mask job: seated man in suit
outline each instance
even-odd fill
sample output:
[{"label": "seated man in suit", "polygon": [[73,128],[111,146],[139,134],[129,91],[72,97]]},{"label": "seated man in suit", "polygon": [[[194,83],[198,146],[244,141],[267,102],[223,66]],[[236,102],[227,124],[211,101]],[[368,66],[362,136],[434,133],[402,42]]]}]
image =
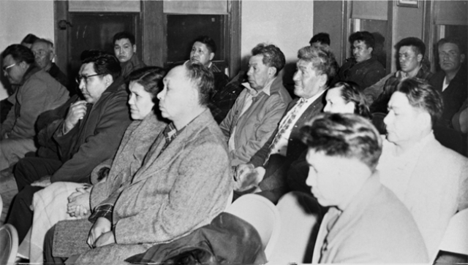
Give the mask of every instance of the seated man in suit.
[{"label": "seated man in suit", "polygon": [[370,104],[370,109],[372,113],[376,112],[387,113],[387,104],[391,96],[395,89],[398,82],[405,79],[414,77],[426,81],[430,79],[432,75],[430,71],[429,63],[426,60],[425,56],[426,46],[423,41],[418,38],[412,37],[401,39],[395,46],[395,48],[398,53],[398,62],[401,69],[386,76],[373,85],[367,88],[363,91]]},{"label": "seated man in suit", "polygon": [[114,156],[126,129],[131,122],[127,102],[128,92],[121,74],[121,70],[119,62],[115,56],[106,54],[89,58],[83,61],[77,80],[85,100],[77,100],[71,104],[66,117],[49,126],[53,127],[52,141],[57,144],[57,157],[25,157],[17,163],[13,173],[17,184],[19,193],[17,194],[10,212],[7,222],[14,225],[17,230],[21,242],[31,226],[33,214],[30,208],[34,193],[54,182],[67,181],[81,183],[90,183],[89,177],[92,170],[102,162]]},{"label": "seated man in suit", "polygon": [[208,106],[218,124],[221,123],[235,102],[243,87],[238,85],[236,86],[227,86],[229,79],[224,72],[216,66],[213,62],[217,49],[215,41],[211,38],[207,36],[199,36],[194,40],[190,54],[190,62],[201,64],[208,68],[214,74],[214,90]]},{"label": "seated man in suit", "polygon": [[441,92],[444,103],[444,109],[441,117],[438,123],[443,126],[452,127],[451,121],[453,117],[459,110],[468,96],[467,83],[466,55],[465,46],[462,41],[454,38],[443,38],[437,43],[439,58],[439,64],[441,69],[442,70],[433,75],[429,81],[433,88]]},{"label": "seated man in suit", "polygon": [[[67,262],[78,264],[95,264],[105,262],[111,264],[122,264],[127,257],[144,252],[155,244],[166,242],[179,238],[204,225],[210,223],[212,219],[224,210],[233,184],[226,145],[223,135],[207,107],[210,93],[213,88],[213,74],[202,65],[187,63],[172,69],[164,79],[164,88],[157,96],[162,116],[172,121],[157,137],[139,168],[134,175],[126,177],[116,177],[96,185],[91,192],[91,206],[93,210],[90,220],[66,221],[60,222],[46,235],[45,252],[47,262],[61,262],[57,257],[69,257],[73,254],[80,254]],[[56,238],[51,241],[52,234]],[[52,241],[54,250],[52,255]]]},{"label": "seated man in suit", "polygon": [[52,42],[48,40],[44,39],[38,39],[32,44],[31,50],[35,57],[35,61],[38,66],[42,69],[48,73],[65,87],[68,88],[68,78],[58,67],[53,61],[54,57],[55,57],[54,46]]},{"label": "seated man in suit", "polygon": [[242,191],[256,188],[264,196],[276,203],[281,196],[288,191],[285,179],[286,172],[287,172],[291,163],[299,158],[306,149],[299,136],[299,130],[304,124],[307,121],[322,111],[324,104],[324,93],[336,72],[334,55],[330,51],[325,49],[308,46],[301,48],[298,52],[297,70],[293,78],[295,83],[294,94],[299,97],[290,103],[285,114],[279,124],[276,130],[262,148],[251,158],[249,163],[239,165],[236,172],[237,178],[237,190]]},{"label": "seated man in suit", "polygon": [[443,100],[439,93],[426,83],[413,79],[408,79],[399,83],[388,104],[389,112],[384,120],[387,130],[386,139],[383,144],[383,152],[379,162],[378,169],[381,174],[381,182],[396,194],[399,199],[405,204],[412,214],[421,232],[431,260],[437,254],[438,248],[451,217],[458,211],[468,207],[468,159],[441,145],[434,137],[432,128],[441,116],[443,107]]},{"label": "seated man in suit", "polygon": [[348,59],[338,71],[338,81],[351,81],[357,84],[360,91],[361,91],[377,82],[385,76],[385,69],[373,54],[375,45],[375,40],[373,35],[367,31],[361,31],[353,33],[349,37],[349,42],[352,46],[352,51],[353,57]]},{"label": "seated man in suit", "polygon": [[5,121],[0,126],[0,170],[6,169],[15,163],[27,153],[37,150],[34,141],[35,131],[34,126],[39,115],[44,112],[55,108],[66,102],[69,97],[66,88],[36,65],[34,54],[30,49],[18,44],[14,44],[7,47],[1,54],[3,71],[10,83],[19,86],[12,96],[8,99],[13,105]]},{"label": "seated man in suit", "polygon": [[397,197],[394,193],[380,183],[376,167],[382,148],[382,140],[379,133],[369,120],[354,114],[323,114],[316,117],[306,126],[301,129],[304,143],[308,146],[307,161],[310,167],[307,182],[313,194],[321,205],[329,208],[322,221],[314,248],[312,263],[422,263],[427,262],[427,255],[421,235],[409,211]]},{"label": "seated man in suit", "polygon": [[135,41],[135,37],[132,33],[123,31],[125,32],[120,32],[115,34],[113,38],[114,52],[115,55],[118,59],[120,63],[122,71],[121,75],[125,78],[133,71],[146,66],[138,57],[136,53],[137,47]]},{"label": "seated man in suit", "polygon": [[288,104],[291,100],[289,93],[283,86],[282,75],[278,75],[284,66],[285,62],[285,57],[281,50],[274,45],[258,44],[252,51],[252,56],[249,61],[249,69],[247,73],[249,82],[244,84],[245,88],[237,99],[234,105],[220,125],[220,127],[227,139],[230,153],[232,166],[247,163],[251,158],[267,141],[270,137],[284,113]]}]

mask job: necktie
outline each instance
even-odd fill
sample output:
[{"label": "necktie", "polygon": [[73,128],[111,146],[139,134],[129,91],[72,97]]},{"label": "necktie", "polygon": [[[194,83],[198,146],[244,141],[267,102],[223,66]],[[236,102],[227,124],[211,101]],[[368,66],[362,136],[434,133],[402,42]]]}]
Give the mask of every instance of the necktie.
[{"label": "necktie", "polygon": [[305,103],[307,101],[302,98],[301,98],[295,106],[290,111],[287,115],[285,119],[280,123],[278,132],[275,137],[270,146],[270,149],[268,157],[265,163],[266,164],[269,158],[274,152],[275,154],[275,150],[279,149],[277,145],[282,137],[287,132],[289,127],[292,126],[292,122],[295,120],[298,113],[301,108]]},{"label": "necktie", "polygon": [[324,239],[324,241],[320,253],[321,251],[320,257],[323,257],[325,252],[328,250],[328,236],[330,232],[333,228],[342,212],[343,211],[341,211],[335,207],[331,207],[328,212],[327,214],[328,216],[326,225],[326,229],[327,233]]}]

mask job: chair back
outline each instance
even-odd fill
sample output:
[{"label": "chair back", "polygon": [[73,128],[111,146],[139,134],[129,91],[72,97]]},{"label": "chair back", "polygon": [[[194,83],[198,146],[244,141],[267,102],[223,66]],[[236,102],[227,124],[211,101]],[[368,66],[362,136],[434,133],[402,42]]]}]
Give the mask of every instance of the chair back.
[{"label": "chair back", "polygon": [[266,258],[269,259],[276,243],[277,242],[281,227],[280,217],[278,211],[272,202],[262,196],[254,194],[248,194],[242,196],[235,201],[233,203],[226,211],[244,220],[252,225],[256,229],[260,236],[264,250]]},{"label": "chair back", "polygon": [[468,255],[468,209],[464,209],[453,216],[450,221],[448,225],[441,243],[439,249],[443,251],[459,254]]},{"label": "chair back", "polygon": [[2,212],[3,206],[3,201],[0,193],[0,221],[2,216],[3,210]]},{"label": "chair back", "polygon": [[16,229],[10,224],[5,224],[0,227],[0,264],[15,264],[15,259],[17,254],[18,246],[18,237]]},{"label": "chair back", "polygon": [[294,264],[311,263],[316,238],[318,233],[322,211],[320,206],[314,197],[310,194],[299,192],[291,192],[286,194],[281,198],[276,206],[280,215],[282,227],[278,240],[270,260],[272,264]]}]

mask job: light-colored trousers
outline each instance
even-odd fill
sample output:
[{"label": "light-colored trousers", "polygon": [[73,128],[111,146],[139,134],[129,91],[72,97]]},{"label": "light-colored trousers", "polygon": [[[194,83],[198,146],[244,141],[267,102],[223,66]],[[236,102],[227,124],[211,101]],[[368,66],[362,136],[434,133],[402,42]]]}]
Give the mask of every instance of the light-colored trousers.
[{"label": "light-colored trousers", "polygon": [[17,162],[22,158],[23,158],[26,153],[36,151],[36,147],[33,139],[5,139],[0,141],[0,171],[9,167]]},{"label": "light-colored trousers", "polygon": [[19,247],[18,252],[19,255],[29,259],[31,263],[38,264],[43,264],[43,247],[45,235],[49,229],[61,220],[73,220],[79,218],[68,216],[67,211],[68,197],[79,188],[83,187],[87,184],[68,182],[57,182],[52,184],[44,189],[39,191],[34,194],[33,203],[32,207],[34,211],[33,224],[29,232],[24,240]]}]

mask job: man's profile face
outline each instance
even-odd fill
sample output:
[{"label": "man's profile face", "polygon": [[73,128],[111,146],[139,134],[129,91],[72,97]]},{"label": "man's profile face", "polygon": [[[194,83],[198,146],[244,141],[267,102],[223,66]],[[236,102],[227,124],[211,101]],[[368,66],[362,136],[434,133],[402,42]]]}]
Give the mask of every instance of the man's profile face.
[{"label": "man's profile face", "polygon": [[446,72],[453,72],[458,71],[458,70],[465,59],[465,54],[461,54],[459,48],[456,44],[452,43],[445,43],[441,45],[440,45],[438,49],[439,59],[439,63],[442,70]]},{"label": "man's profile face", "polygon": [[306,182],[307,185],[311,187],[311,192],[322,206],[335,206],[339,205],[346,192],[347,187],[344,180],[349,164],[346,158],[332,156],[328,156],[323,152],[317,152],[313,149],[309,149],[306,159],[309,165],[309,173]]},{"label": "man's profile face", "polygon": [[265,57],[261,54],[257,54],[259,55],[252,56],[249,61],[249,68],[247,74],[249,83],[252,88],[258,91],[264,88],[267,83],[272,79],[274,75],[270,73],[272,71],[269,66],[264,64],[263,61],[263,57]]},{"label": "man's profile face", "polygon": [[305,61],[300,59],[297,63],[297,69],[293,77],[293,80],[295,84],[294,89],[294,94],[299,97],[304,98],[310,98],[317,94],[320,90],[323,85],[323,75],[319,75],[318,72],[313,65],[312,62]]},{"label": "man's profile face", "polygon": [[372,54],[373,48],[367,46],[365,42],[363,41],[354,41],[354,43],[352,45],[352,52],[354,57],[357,62],[362,62],[367,60],[371,58],[372,56]]},{"label": "man's profile face", "polygon": [[421,54],[417,54],[415,49],[411,46],[401,46],[399,50],[399,61],[402,72],[409,73],[413,71],[418,68],[422,60],[422,56]]},{"label": "man's profile face", "polygon": [[48,44],[43,42],[36,42],[32,45],[31,49],[35,57],[35,61],[38,66],[42,69],[46,70],[51,66],[54,55]]},{"label": "man's profile face", "polygon": [[414,138],[419,136],[418,132],[421,130],[421,126],[419,122],[423,111],[410,105],[409,101],[405,93],[398,92],[394,92],[388,104],[388,108],[389,112],[384,119],[384,122],[386,126],[387,134],[387,140],[393,143],[397,144],[401,143],[401,144],[412,141],[417,141],[419,140]]},{"label": "man's profile face", "polygon": [[101,75],[95,75],[97,74],[94,69],[94,63],[90,62],[92,63],[83,64],[81,67],[78,78],[79,82],[79,87],[87,103],[96,103],[100,98],[102,94],[107,88],[111,84],[107,84],[105,78]]},{"label": "man's profile face", "polygon": [[136,51],[136,45],[132,45],[132,44],[129,39],[125,38],[117,40],[116,40],[114,44],[114,51],[115,55],[121,63],[123,63],[129,61],[133,56]]},{"label": "man's profile face", "polygon": [[197,63],[201,64],[207,67],[214,57],[214,53],[210,52],[210,51],[206,45],[206,44],[199,42],[195,42],[192,47],[192,49],[190,55],[190,59],[191,63]]},{"label": "man's profile face", "polygon": [[173,121],[179,119],[185,115],[187,110],[193,105],[198,103],[198,99],[197,95],[198,91],[193,82],[191,82],[187,76],[187,71],[184,65],[172,69],[163,79],[164,87],[162,91],[158,93],[157,97],[159,100],[159,108],[163,117]]},{"label": "man's profile face", "polygon": [[12,56],[11,55],[7,55],[3,60],[3,70],[4,74],[8,77],[9,82],[12,84],[21,84],[25,73],[27,69],[24,62],[16,62]]}]

